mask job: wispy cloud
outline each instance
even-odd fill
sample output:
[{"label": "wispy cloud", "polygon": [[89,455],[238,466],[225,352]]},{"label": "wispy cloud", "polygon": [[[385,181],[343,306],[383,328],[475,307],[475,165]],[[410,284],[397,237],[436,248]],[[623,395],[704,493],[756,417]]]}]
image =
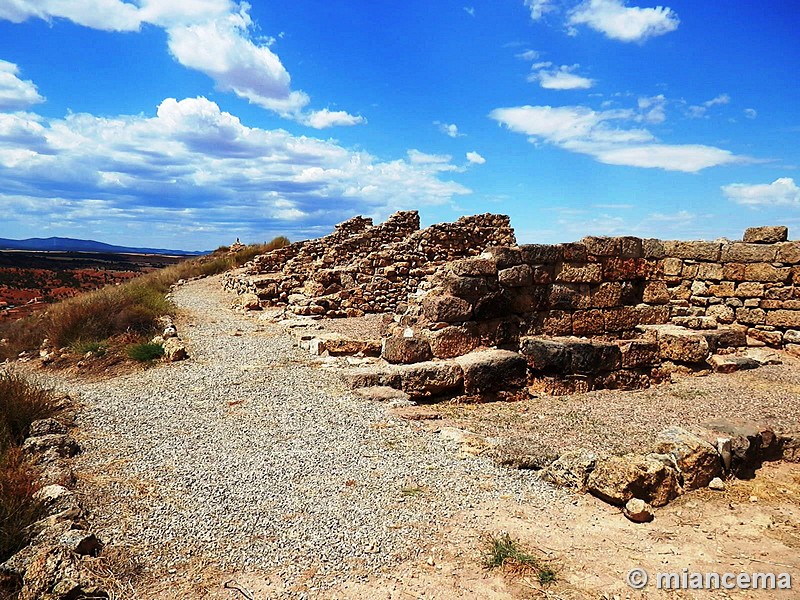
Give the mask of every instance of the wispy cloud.
[{"label": "wispy cloud", "polygon": [[471,6],[467,6],[463,7],[463,9],[469,16],[474,17],[475,15],[475,8]]},{"label": "wispy cloud", "polygon": [[292,89],[291,77],[279,58],[270,47],[270,42],[258,43],[254,37],[255,26],[249,14],[250,5],[245,2],[237,4],[229,0],[194,0],[190,2],[164,2],[160,0],[143,0],[137,5],[117,0],[83,0],[79,2],[65,2],[61,0],[17,0],[13,2],[0,4],[0,19],[21,22],[30,18],[49,20],[63,18],[83,26],[106,31],[139,31],[144,24],[155,25],[166,30],[169,53],[183,66],[203,73],[212,79],[219,90],[234,94],[283,117],[307,124],[350,125],[364,122],[362,118],[338,111],[339,118],[332,118],[322,110],[318,117],[315,112],[304,112],[311,99],[304,91]]},{"label": "wispy cloud", "polygon": [[690,105],[687,109],[687,115],[691,118],[706,118],[709,108],[716,106],[725,105],[730,103],[731,99],[728,94],[723,93],[709,100],[704,102],[700,105]]},{"label": "wispy cloud", "polygon": [[800,189],[792,178],[782,177],[769,184],[753,184],[735,183],[726,185],[721,188],[727,198],[739,204],[751,206],[793,206],[800,207]]},{"label": "wispy cloud", "polygon": [[0,60],[0,111],[25,109],[31,106],[46,101],[38,92],[36,86],[31,80],[23,80],[18,77],[20,73],[19,69],[17,65],[8,61]]},{"label": "wispy cloud", "polygon": [[547,13],[555,10],[552,0],[524,0],[525,6],[529,8],[531,17],[534,20],[539,20]]},{"label": "wispy cloud", "polygon": [[464,137],[466,134],[461,133],[457,125],[453,123],[446,123],[438,121],[434,121],[434,125],[437,125],[440,131],[451,138]]},{"label": "wispy cloud", "polygon": [[660,142],[648,129],[632,127],[621,127],[616,124],[639,121],[642,115],[632,110],[615,110],[597,111],[581,106],[552,107],[548,106],[521,106],[495,109],[489,116],[515,132],[530,136],[530,141],[535,143],[543,141],[569,151],[590,155],[601,163],[688,172],[696,172],[709,167],[741,162],[745,159],[723,149],[699,144],[667,144]]},{"label": "wispy cloud", "polygon": [[568,26],[574,27],[580,25],[585,25],[599,32],[612,39],[624,42],[643,42],[650,38],[666,34],[677,29],[680,21],[676,13],[668,7],[644,8],[634,6],[630,8],[624,0],[586,0],[568,12]]},{"label": "wispy cloud", "polygon": [[744,112],[745,117],[749,119],[756,119],[758,115],[757,111],[755,109],[751,108],[745,108],[743,112]]}]

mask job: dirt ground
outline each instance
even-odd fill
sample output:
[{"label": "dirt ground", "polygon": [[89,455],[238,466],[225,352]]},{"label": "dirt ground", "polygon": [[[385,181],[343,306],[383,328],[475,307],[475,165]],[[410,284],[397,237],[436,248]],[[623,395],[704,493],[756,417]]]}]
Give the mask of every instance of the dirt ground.
[{"label": "dirt ground", "polygon": [[[525,505],[507,496],[495,506],[482,506],[454,517],[418,558],[379,575],[365,577],[328,589],[317,589],[311,572],[307,584],[300,582],[287,589],[268,573],[225,573],[202,570],[151,588],[155,598],[261,599],[283,597],[356,600],[365,598],[406,599],[479,599],[502,600],[538,598],[564,599],[639,600],[662,598],[800,598],[800,592],[789,590],[738,590],[656,589],[657,573],[760,573],[789,574],[794,588],[800,585],[800,464],[766,463],[752,480],[729,480],[724,491],[701,490],[692,492],[657,510],[654,522],[636,525],[623,517],[620,510],[584,493],[545,505]],[[683,378],[674,383],[638,392],[599,392],[564,398],[530,398],[523,401],[479,404],[443,403],[411,409],[428,418],[409,420],[409,427],[428,429],[431,435],[448,425],[487,435],[525,438],[561,451],[577,445],[614,452],[644,449],[662,427],[675,424],[688,427],[712,418],[727,417],[770,423],[781,431],[797,430],[800,401],[800,371],[798,361],[781,353],[783,364],[730,375]],[[542,587],[533,573],[489,571],[483,565],[486,537],[505,532],[556,570],[557,582]],[[626,576],[634,568],[644,569],[651,579],[644,589],[636,590],[627,585]]]}]

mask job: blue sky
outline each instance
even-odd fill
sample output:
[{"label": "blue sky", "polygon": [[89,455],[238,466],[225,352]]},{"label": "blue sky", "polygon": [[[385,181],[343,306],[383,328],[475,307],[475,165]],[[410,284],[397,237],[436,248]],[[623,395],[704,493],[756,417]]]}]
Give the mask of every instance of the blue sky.
[{"label": "blue sky", "polygon": [[300,0],[239,3],[223,0],[13,0],[0,3],[0,237],[71,236],[129,245],[207,249],[233,240],[262,241],[283,233],[295,239],[327,234],[335,223],[358,213],[381,219],[399,209],[419,209],[424,225],[481,212],[509,213],[520,242],[567,242],[591,234],[658,236],[664,238],[738,238],[746,226],[778,223],[800,228],[800,70],[800,11],[791,0],[708,2],[677,0],[662,6],[634,0],[408,0],[404,3]]}]

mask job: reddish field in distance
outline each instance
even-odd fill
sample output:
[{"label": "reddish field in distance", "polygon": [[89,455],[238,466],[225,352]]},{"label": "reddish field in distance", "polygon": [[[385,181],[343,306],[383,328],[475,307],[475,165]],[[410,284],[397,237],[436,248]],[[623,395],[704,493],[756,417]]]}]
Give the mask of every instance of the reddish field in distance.
[{"label": "reddish field in distance", "polygon": [[50,303],[111,284],[120,283],[142,274],[185,260],[185,256],[66,252],[0,251],[0,322],[21,318],[45,307]]}]

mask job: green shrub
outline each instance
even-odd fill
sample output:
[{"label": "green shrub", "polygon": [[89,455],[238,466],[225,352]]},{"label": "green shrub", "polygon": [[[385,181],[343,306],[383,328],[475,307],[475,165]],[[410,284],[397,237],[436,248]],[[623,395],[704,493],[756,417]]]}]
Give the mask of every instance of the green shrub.
[{"label": "green shrub", "polygon": [[129,358],[142,362],[148,362],[159,358],[164,355],[164,349],[162,345],[154,343],[141,343],[137,344],[133,344],[127,348],[127,354]]},{"label": "green shrub", "polygon": [[106,352],[106,345],[101,341],[87,341],[79,340],[71,345],[70,348],[73,352],[79,355],[85,355],[88,353],[98,356],[103,356]]},{"label": "green shrub", "polygon": [[551,566],[545,563],[535,556],[523,550],[517,541],[513,540],[508,533],[504,533],[499,536],[490,536],[485,540],[484,565],[487,569],[504,568],[519,572],[532,571],[536,574],[539,583],[543,585],[556,581],[556,572]]}]

